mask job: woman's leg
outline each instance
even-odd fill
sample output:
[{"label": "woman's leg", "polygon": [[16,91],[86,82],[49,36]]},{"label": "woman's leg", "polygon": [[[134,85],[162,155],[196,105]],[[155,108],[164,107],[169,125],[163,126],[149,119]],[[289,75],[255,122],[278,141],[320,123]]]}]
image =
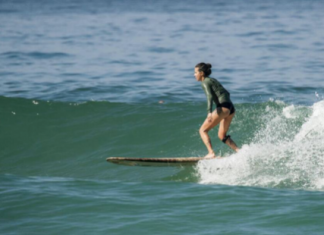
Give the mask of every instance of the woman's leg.
[{"label": "woman's leg", "polygon": [[[235,115],[235,113],[233,113],[221,121],[220,124],[218,135],[219,139],[222,140],[226,137],[227,131],[228,131],[233,118]],[[239,149],[238,148],[234,141],[230,138],[227,138],[227,140],[225,142],[227,145],[235,151],[238,152]]]},{"label": "woman's leg", "polygon": [[225,108],[218,108],[212,113],[212,117],[210,121],[207,117],[206,119],[202,125],[199,131],[201,137],[208,150],[208,155],[205,156],[205,158],[210,158],[215,157],[215,154],[212,148],[212,146],[210,138],[208,134],[209,131],[217,125],[225,118],[229,115],[229,110]]}]

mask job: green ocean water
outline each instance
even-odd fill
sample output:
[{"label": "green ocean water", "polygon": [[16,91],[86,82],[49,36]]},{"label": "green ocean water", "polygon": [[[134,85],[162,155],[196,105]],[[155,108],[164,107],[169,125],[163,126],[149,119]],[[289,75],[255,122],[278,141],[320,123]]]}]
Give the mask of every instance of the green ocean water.
[{"label": "green ocean water", "polygon": [[[233,187],[217,185],[202,185],[190,183],[179,183],[171,181],[140,182],[80,180],[64,178],[30,177],[26,178],[7,176],[1,178],[7,183],[1,186],[2,194],[2,203],[4,203],[3,197],[9,198],[2,207],[2,213],[6,213],[6,219],[2,218],[2,233],[9,234],[56,234],[60,233],[73,234],[77,233],[86,234],[119,234],[142,233],[167,234],[306,234],[322,234],[322,217],[323,205],[322,201],[323,193],[316,192],[247,187]],[[3,189],[14,186],[14,190]],[[26,200],[17,200],[23,196]]]},{"label": "green ocean water", "polygon": [[107,233],[112,234],[146,233],[165,234],[321,234],[323,229],[323,173],[323,119],[324,103],[320,101],[311,106],[296,106],[273,100],[263,103],[237,105],[237,114],[231,127],[230,133],[242,150],[236,155],[217,139],[217,129],[210,133],[217,153],[229,157],[219,160],[202,161],[193,167],[131,167],[114,165],[105,161],[108,156],[142,157],[174,157],[203,156],[206,152],[197,132],[205,114],[196,111],[206,108],[204,103],[169,103],[133,104],[102,102],[68,103],[1,97],[1,158],[0,162],[1,182],[0,190],[1,204],[1,231],[5,234]]},{"label": "green ocean water", "polygon": [[[206,108],[204,103],[179,104],[172,103],[130,104],[103,102],[70,103],[33,100],[1,97],[2,115],[1,127],[2,133],[1,150],[2,148],[1,169],[3,173],[31,176],[36,175],[101,179],[106,176],[115,179],[135,179],[125,174],[116,174],[121,169],[125,169],[131,173],[137,169],[118,167],[109,163],[103,164],[106,158],[113,156],[136,157],[179,157],[204,156],[206,150],[201,141],[198,131],[205,117],[203,113],[196,111]],[[271,176],[283,176],[291,170],[293,174],[310,174],[317,173],[318,181],[322,175],[321,166],[323,150],[321,141],[322,131],[322,124],[323,102],[319,101],[310,107],[290,105],[274,100],[263,103],[251,104],[237,104],[237,113],[231,126],[229,133],[241,148],[241,153],[236,154],[220,141],[217,136],[217,127],[210,133],[217,155],[232,156],[224,161],[219,161],[220,166],[239,168],[237,169],[226,169],[227,176],[238,170],[245,172],[256,170],[261,172],[249,172],[263,174],[265,169],[269,169],[269,173],[275,169]],[[296,185],[288,183],[287,187],[302,189],[316,189],[315,182],[305,180],[301,176]],[[207,163],[211,169],[203,169],[205,165],[199,165],[197,169],[205,173],[217,166],[218,161],[210,161],[216,164]],[[163,179],[161,175],[165,169],[159,169],[159,173],[153,178]],[[138,178],[153,180],[144,174],[138,174]],[[281,179],[277,178],[278,184],[274,183],[274,187],[281,186]],[[194,177],[188,181],[199,182],[199,177]],[[302,182],[310,186],[300,187]],[[318,173],[315,169],[313,164],[317,164]],[[305,171],[293,172],[304,168]],[[249,166],[256,169],[244,169]],[[257,182],[250,186],[259,186]],[[295,179],[287,177],[287,181]]]}]

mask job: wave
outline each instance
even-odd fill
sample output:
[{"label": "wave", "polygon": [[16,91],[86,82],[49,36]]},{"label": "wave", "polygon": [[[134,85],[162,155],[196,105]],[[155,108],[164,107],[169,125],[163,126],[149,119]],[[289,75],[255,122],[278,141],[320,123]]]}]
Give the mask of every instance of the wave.
[{"label": "wave", "polygon": [[275,109],[269,105],[264,108],[259,120],[262,122],[259,129],[255,131],[250,143],[244,145],[239,152],[221,160],[202,161],[197,166],[197,172],[200,178],[200,183],[207,184],[218,184],[269,187],[298,189],[309,190],[324,190],[324,101],[320,101],[309,107],[282,104],[282,109]]},{"label": "wave", "polygon": [[1,52],[0,57],[3,57],[7,59],[24,59],[28,58],[37,59],[45,59],[62,58],[71,56],[70,54],[59,52],[41,52],[37,51],[31,52],[22,52],[11,51],[3,53],[2,54]]},{"label": "wave", "polygon": [[110,156],[139,157],[175,157],[204,156],[207,152],[199,136],[198,130],[205,117],[205,103],[113,103],[105,101],[91,101],[80,103],[46,101],[15,98],[0,97],[0,114],[1,120],[0,147],[3,151],[0,156],[0,173],[15,174],[80,178],[110,178],[115,179],[133,177],[132,179],[167,179],[181,181],[187,180],[204,184],[217,184],[317,190],[324,190],[324,132],[324,101],[318,101],[311,106],[293,105],[273,100],[267,102],[257,103],[236,104],[237,114],[233,121],[229,133],[242,150],[235,154],[217,138],[217,128],[210,133],[216,153],[226,157],[222,159],[202,161],[191,171],[185,171],[178,176],[168,178],[167,169],[161,169],[154,173],[148,170],[147,174],[141,176],[135,168],[124,169],[123,177],[116,166],[106,163],[105,159]]}]

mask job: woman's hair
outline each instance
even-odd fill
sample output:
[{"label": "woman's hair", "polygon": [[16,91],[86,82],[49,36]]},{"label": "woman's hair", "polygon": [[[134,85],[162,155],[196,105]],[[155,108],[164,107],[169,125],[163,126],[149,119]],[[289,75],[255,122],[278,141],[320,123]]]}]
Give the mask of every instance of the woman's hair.
[{"label": "woman's hair", "polygon": [[203,63],[203,62],[198,64],[194,67],[198,68],[199,71],[203,71],[205,76],[207,77],[208,76],[213,72],[211,71],[212,65],[209,63]]}]

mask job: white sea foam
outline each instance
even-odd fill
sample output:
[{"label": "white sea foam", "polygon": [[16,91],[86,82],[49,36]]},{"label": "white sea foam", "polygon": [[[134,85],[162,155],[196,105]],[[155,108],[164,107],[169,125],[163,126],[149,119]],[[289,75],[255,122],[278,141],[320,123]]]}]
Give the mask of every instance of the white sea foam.
[{"label": "white sea foam", "polygon": [[302,127],[300,132],[296,135],[295,140],[298,141],[314,139],[322,140],[322,144],[323,143],[324,133],[324,101],[320,101],[320,102],[314,104],[313,107],[313,112],[311,116],[308,121],[304,123]]},{"label": "white sea foam", "polygon": [[251,143],[243,146],[239,152],[223,159],[207,160],[199,162],[197,166],[197,171],[200,177],[200,183],[207,184],[218,184],[235,185],[301,189],[308,190],[324,190],[324,100],[316,103],[311,107],[305,107],[287,106],[282,109],[271,112],[265,112],[261,118],[264,125],[255,135]]},{"label": "white sea foam", "polygon": [[283,109],[283,115],[287,118],[296,118],[297,116],[295,112],[294,113],[295,109],[295,106],[293,105],[286,107]]}]

